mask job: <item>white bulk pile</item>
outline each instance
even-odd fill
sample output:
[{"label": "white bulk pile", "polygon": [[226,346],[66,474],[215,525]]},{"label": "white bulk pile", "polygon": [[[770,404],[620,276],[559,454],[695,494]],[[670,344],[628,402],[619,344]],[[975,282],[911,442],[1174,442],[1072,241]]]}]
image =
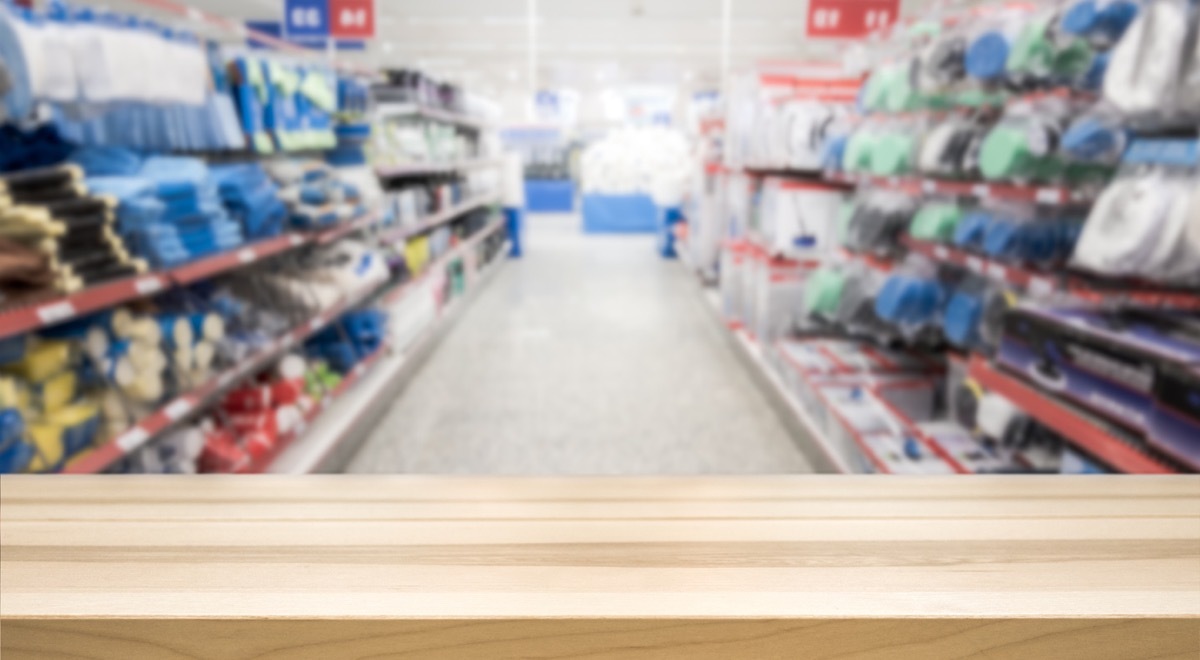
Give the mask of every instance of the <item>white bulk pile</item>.
[{"label": "white bulk pile", "polygon": [[584,193],[623,195],[642,193],[651,195],[659,206],[679,206],[689,179],[691,157],[688,143],[681,132],[663,127],[620,128],[587,148],[582,156],[581,167],[582,188]]}]

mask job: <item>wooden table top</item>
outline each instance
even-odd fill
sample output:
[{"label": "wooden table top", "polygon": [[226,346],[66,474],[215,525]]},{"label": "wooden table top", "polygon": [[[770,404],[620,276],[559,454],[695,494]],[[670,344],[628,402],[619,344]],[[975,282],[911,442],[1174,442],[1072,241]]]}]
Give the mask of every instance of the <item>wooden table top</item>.
[{"label": "wooden table top", "polygon": [[0,646],[4,657],[254,657],[633,657],[684,654],[693,657],[951,657],[982,652],[994,657],[1200,657],[1200,477],[980,477],[526,478],[418,476],[202,477],[5,477],[0,480]]}]

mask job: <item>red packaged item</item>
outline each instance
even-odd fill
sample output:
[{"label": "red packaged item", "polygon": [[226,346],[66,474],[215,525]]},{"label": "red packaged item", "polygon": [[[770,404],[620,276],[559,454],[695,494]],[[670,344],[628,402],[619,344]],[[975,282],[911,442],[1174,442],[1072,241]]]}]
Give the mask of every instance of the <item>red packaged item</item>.
[{"label": "red packaged item", "polygon": [[257,384],[251,384],[233,390],[228,393],[222,403],[222,407],[231,413],[256,412],[264,411],[272,407],[272,390],[270,386]]}]

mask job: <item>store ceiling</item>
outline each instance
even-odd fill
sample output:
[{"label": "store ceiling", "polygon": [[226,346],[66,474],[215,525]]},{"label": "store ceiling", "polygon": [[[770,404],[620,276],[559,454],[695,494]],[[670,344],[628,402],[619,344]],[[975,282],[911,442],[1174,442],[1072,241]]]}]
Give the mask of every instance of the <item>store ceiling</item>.
[{"label": "store ceiling", "polygon": [[[715,86],[720,77],[722,0],[537,0],[536,44],[539,86],[590,88],[625,83],[685,83],[693,87]],[[348,59],[381,66],[418,66],[485,91],[528,85],[528,0],[377,0],[378,38],[366,53],[342,55]],[[808,0],[732,0],[731,65],[736,70],[764,61],[839,61],[848,44],[843,40],[807,39],[805,25]],[[279,19],[284,0],[189,0],[199,9],[238,19]],[[940,0],[901,0],[902,14],[910,18],[945,2]],[[110,0],[93,3],[126,10],[140,6],[136,0]]]}]

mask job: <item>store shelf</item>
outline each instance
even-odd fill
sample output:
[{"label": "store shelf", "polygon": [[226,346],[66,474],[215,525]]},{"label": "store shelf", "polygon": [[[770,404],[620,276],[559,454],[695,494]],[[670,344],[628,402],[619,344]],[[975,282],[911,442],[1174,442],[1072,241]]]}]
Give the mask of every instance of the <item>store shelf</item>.
[{"label": "store shelf", "polygon": [[710,316],[729,340],[735,354],[746,368],[795,440],[804,454],[819,472],[846,474],[857,472],[833,448],[809,412],[790,391],[779,375],[767,362],[760,346],[744,329],[730,326],[722,316],[720,295],[715,288],[698,283],[697,290],[701,298],[701,304],[710,312]]},{"label": "store shelf", "polygon": [[480,130],[493,127],[493,122],[483,119],[450,111],[420,105],[413,103],[382,103],[377,105],[376,114],[384,119],[398,117],[415,116],[475,130]]},{"label": "store shelf", "polygon": [[1070,404],[1063,402],[1014,376],[1000,370],[979,355],[970,359],[968,372],[983,388],[1004,397],[1038,421],[1061,435],[1073,444],[1109,466],[1121,472],[1144,474],[1165,474],[1177,471],[1143,452],[1120,432]]},{"label": "store shelf", "polygon": [[1200,310],[1200,291],[1191,291],[1157,288],[1152,285],[1134,284],[1101,286],[1080,276],[1067,273],[1036,270],[1004,263],[973,254],[952,246],[923,241],[904,235],[901,242],[908,248],[938,262],[953,264],[967,269],[979,275],[1026,290],[1035,295],[1064,294],[1085,302],[1101,305],[1124,304],[1185,310]]},{"label": "store shelf", "polygon": [[350,370],[334,388],[318,401],[304,415],[304,421],[295,431],[278,439],[273,448],[265,454],[252,460],[249,464],[234,472],[238,474],[261,474],[266,472],[268,466],[293,442],[307,431],[309,425],[334,404],[348,391],[363,379],[364,375],[391,351],[389,343],[385,343],[370,355],[364,358]]},{"label": "store shelf", "polygon": [[979,275],[986,276],[994,280],[1024,289],[1029,289],[1031,293],[1043,295],[1063,290],[1061,274],[1047,271],[1037,271],[1007,264],[969,253],[956,247],[918,240],[906,235],[900,241],[908,248],[938,262],[956,265],[967,269]]},{"label": "store shelf", "polygon": [[981,200],[1016,201],[1029,202],[1051,206],[1060,206],[1086,204],[1094,200],[1099,190],[1080,190],[1062,186],[1025,185],[989,182],[968,182],[912,177],[879,177],[836,172],[824,174],[826,180],[855,185],[865,184],[883,188],[905,191],[914,194],[930,194],[972,197]]},{"label": "store shelf", "polygon": [[[346,312],[378,293],[383,285],[376,284],[364,287],[347,296],[343,300],[263,347],[231,369],[215,374],[199,386],[174,398],[130,428],[99,446],[72,459],[62,471],[66,473],[81,474],[102,472],[119,460],[147,443],[193,412],[225,392],[242,379],[263,369]],[[502,222],[495,222],[451,250],[428,268],[417,280],[397,287],[385,300],[392,301],[398,292],[407,291],[465,254],[485,238],[504,227]]]},{"label": "store shelf", "polygon": [[499,165],[502,161],[497,158],[480,158],[443,163],[414,163],[376,166],[376,174],[383,178],[392,178],[426,176],[459,172]]},{"label": "store shelf", "polygon": [[49,297],[43,301],[0,311],[0,338],[5,338],[67,321],[80,316],[96,312],[126,302],[154,294],[171,286],[169,275],[162,273],[151,273],[143,275],[121,279],[92,286],[78,292],[66,295]]},{"label": "store shelf", "polygon": [[375,210],[354,221],[340,224],[330,228],[317,231],[311,234],[311,241],[319,246],[331,243],[351,234],[368,229],[380,223],[384,218],[383,210]]},{"label": "store shelf", "polygon": [[171,269],[99,284],[71,294],[49,297],[42,301],[0,311],[0,339],[50,326],[156,294],[169,288],[192,284],[280,254],[303,245],[326,243],[378,222],[381,214],[374,212],[360,219],[325,231],[310,234],[290,233],[244,245],[232,250],[202,258]]},{"label": "store shelf", "polygon": [[[469,302],[507,261],[503,249],[482,271],[467,292],[438,311],[432,322],[401,350],[387,350],[370,369],[365,367],[341,392],[354,388],[354,396],[330,396],[322,409],[325,413],[315,417],[314,422],[278,451],[276,456],[259,467],[259,471],[277,474],[306,474],[326,470],[339,455],[349,455],[366,437],[366,432],[387,410],[391,399],[415,374],[430,351]],[[429,281],[423,279],[397,288],[391,297],[392,302],[411,294]]]},{"label": "store shelf", "polygon": [[386,229],[380,233],[380,238],[388,243],[403,240],[411,236],[419,234],[437,227],[453,220],[464,214],[476,209],[499,203],[499,197],[495,195],[485,195],[453,205],[430,215],[415,225],[392,228]]},{"label": "store shelf", "polygon": [[175,424],[229,390],[242,379],[263,369],[327,325],[343,313],[364,301],[379,289],[379,285],[371,285],[354,292],[335,305],[298,326],[289,332],[262,347],[249,357],[228,370],[213,375],[198,387],[177,396],[127,430],[112,438],[103,444],[72,459],[61,472],[69,474],[85,474],[102,472],[119,460],[143,446]]},{"label": "store shelf", "polygon": [[291,233],[249,244],[240,248],[197,260],[172,269],[166,273],[175,285],[182,286],[206,279],[225,272],[274,256],[308,242],[310,237],[300,234]]}]

